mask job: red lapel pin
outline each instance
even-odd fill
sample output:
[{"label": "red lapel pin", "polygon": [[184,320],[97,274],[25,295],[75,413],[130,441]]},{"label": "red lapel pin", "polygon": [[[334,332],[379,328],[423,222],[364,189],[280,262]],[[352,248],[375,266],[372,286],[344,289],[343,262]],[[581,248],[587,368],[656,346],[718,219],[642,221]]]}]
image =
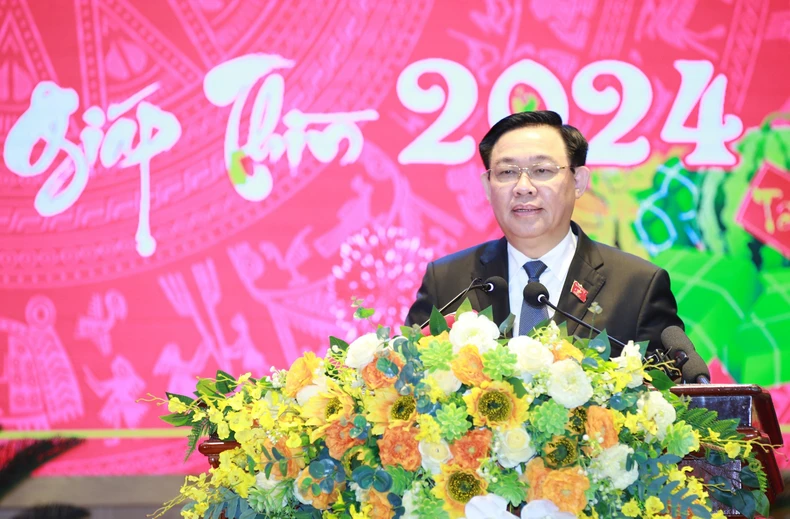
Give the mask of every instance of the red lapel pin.
[{"label": "red lapel pin", "polygon": [[577,297],[581,302],[585,303],[587,299],[588,291],[577,281],[575,279],[571,288],[571,293]]}]

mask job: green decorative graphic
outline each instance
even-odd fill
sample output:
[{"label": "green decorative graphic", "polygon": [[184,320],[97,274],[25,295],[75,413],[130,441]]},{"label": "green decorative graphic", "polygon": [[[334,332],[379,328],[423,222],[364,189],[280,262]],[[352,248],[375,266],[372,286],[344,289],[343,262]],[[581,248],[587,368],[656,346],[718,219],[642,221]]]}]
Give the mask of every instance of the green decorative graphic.
[{"label": "green decorative graphic", "polygon": [[790,381],[790,343],[785,339],[790,333],[790,260],[746,231],[735,219],[751,181],[766,162],[790,172],[790,126],[778,124],[778,114],[767,118],[760,127],[748,130],[732,147],[740,156],[739,165],[729,170],[710,168],[692,172],[683,166],[679,150],[672,150],[666,155],[655,154],[643,165],[632,170],[602,169],[593,171],[588,195],[581,199],[574,217],[594,238],[651,260],[669,271],[680,314],[696,347],[706,360],[718,358],[736,381],[772,386]]}]

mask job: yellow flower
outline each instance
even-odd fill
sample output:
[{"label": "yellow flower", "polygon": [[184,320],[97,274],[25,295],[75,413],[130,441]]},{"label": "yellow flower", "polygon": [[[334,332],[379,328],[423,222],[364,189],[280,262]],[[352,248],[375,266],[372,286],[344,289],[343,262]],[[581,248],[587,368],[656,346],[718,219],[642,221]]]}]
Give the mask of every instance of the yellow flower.
[{"label": "yellow flower", "polygon": [[656,514],[664,509],[664,504],[657,496],[651,496],[646,499],[645,504],[645,511],[648,516],[652,516]]},{"label": "yellow flower", "polygon": [[478,475],[476,471],[462,468],[455,465],[442,465],[440,474],[434,477],[435,485],[431,492],[442,501],[444,510],[448,512],[450,519],[458,519],[465,516],[465,506],[473,497],[486,494],[487,482]]},{"label": "yellow flower", "polygon": [[511,385],[503,381],[483,383],[483,387],[474,387],[464,398],[469,414],[472,418],[475,426],[499,427],[508,429],[518,426],[526,421],[529,404],[523,399],[518,398],[515,394]]},{"label": "yellow flower", "polygon": [[425,414],[420,414],[417,418],[417,423],[419,426],[419,431],[416,438],[419,442],[424,440],[428,443],[439,443],[441,440],[441,429],[438,423],[431,415]]},{"label": "yellow flower", "polygon": [[461,348],[451,362],[451,369],[454,375],[463,383],[470,386],[478,386],[492,379],[483,373],[483,361],[477,347],[473,345],[468,345]]},{"label": "yellow flower", "polygon": [[364,405],[367,412],[366,419],[372,424],[371,433],[375,435],[382,435],[388,427],[410,426],[415,423],[417,417],[416,406],[416,401],[412,395],[401,395],[392,387],[378,389],[374,395],[365,396]]},{"label": "yellow flower", "polygon": [[739,455],[741,450],[741,446],[737,443],[733,442],[727,442],[724,447],[726,453],[729,458],[734,459]]},{"label": "yellow flower", "polygon": [[317,427],[311,432],[310,441],[315,442],[321,437],[328,426],[334,421],[338,420],[342,417],[349,418],[353,412],[355,407],[354,400],[339,387],[331,378],[327,383],[327,391],[314,396],[302,407],[301,415],[307,425]]},{"label": "yellow flower", "polygon": [[230,433],[229,427],[228,423],[223,420],[217,424],[217,434],[219,438],[223,440],[228,438]]},{"label": "yellow flower", "polygon": [[242,409],[245,403],[244,400],[245,394],[242,392],[237,392],[232,397],[227,400],[229,405],[234,411],[238,411]]},{"label": "yellow flower", "polygon": [[721,439],[720,434],[713,430],[709,428],[708,430],[709,440],[713,442],[717,442],[721,441]]},{"label": "yellow flower", "polygon": [[253,421],[249,413],[250,412],[240,411],[238,412],[232,412],[228,414],[227,421],[230,429],[237,432],[248,430],[252,427]]},{"label": "yellow flower", "polygon": [[428,347],[431,343],[435,341],[440,342],[449,342],[449,331],[444,331],[438,335],[434,336],[426,336],[419,339],[417,346],[418,350],[422,350]]},{"label": "yellow flower", "polygon": [[555,362],[567,359],[568,358],[572,358],[579,362],[583,361],[584,355],[581,351],[566,340],[564,338],[560,343],[552,348],[552,352],[555,358]]},{"label": "yellow flower", "polygon": [[637,502],[633,498],[624,505],[622,509],[622,513],[628,517],[635,518],[639,517],[641,514],[641,510]]},{"label": "yellow flower", "polygon": [[183,413],[188,411],[188,407],[180,400],[177,397],[173,396],[168,400],[168,408],[169,412],[174,413]]},{"label": "yellow flower", "polygon": [[315,371],[319,368],[321,360],[312,352],[308,351],[294,362],[288,371],[286,382],[283,392],[287,397],[295,398],[298,392],[305,387],[312,384],[315,377]]}]

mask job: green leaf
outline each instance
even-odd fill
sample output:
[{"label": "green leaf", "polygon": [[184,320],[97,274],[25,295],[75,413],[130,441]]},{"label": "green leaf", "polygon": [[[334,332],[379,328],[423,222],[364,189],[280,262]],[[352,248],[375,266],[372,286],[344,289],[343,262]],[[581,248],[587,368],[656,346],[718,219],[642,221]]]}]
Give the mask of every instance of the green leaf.
[{"label": "green leaf", "polygon": [[397,376],[399,372],[399,368],[395,363],[384,357],[380,357],[376,363],[376,368],[381,372],[388,378],[392,378]]},{"label": "green leaf", "polygon": [[604,360],[609,360],[611,353],[611,345],[607,334],[605,328],[601,333],[594,338],[590,340],[588,347],[596,351],[600,356]]},{"label": "green leaf", "polygon": [[239,506],[239,500],[242,499],[238,496],[229,500],[227,503],[227,508],[225,516],[226,519],[235,519]]},{"label": "green leaf", "polygon": [[267,479],[271,479],[271,475],[273,468],[274,462],[270,462],[265,465],[264,469],[264,473]]},{"label": "green leaf", "polygon": [[482,315],[486,317],[493,322],[493,310],[491,306],[489,306],[482,310],[478,315]]},{"label": "green leaf", "polygon": [[209,379],[200,379],[196,386],[198,393],[208,398],[216,398],[218,395],[219,397],[215,382]]},{"label": "green leaf", "polygon": [[341,352],[345,352],[349,345],[346,341],[330,335],[329,339],[330,347],[337,347]]},{"label": "green leaf", "polygon": [[740,480],[743,485],[749,487],[753,489],[760,489],[760,483],[758,478],[756,474],[746,465],[740,472]]},{"label": "green leaf", "polygon": [[752,490],[752,495],[754,496],[756,513],[764,517],[769,517],[770,509],[770,504],[768,499],[766,495],[758,490]]},{"label": "green leaf", "polygon": [[229,374],[221,370],[217,370],[216,375],[216,390],[224,395],[229,393],[236,389],[237,385],[237,382],[235,378]]},{"label": "green leaf", "polygon": [[461,314],[469,312],[474,310],[473,309],[472,304],[468,298],[465,298],[455,313],[457,319]]},{"label": "green leaf", "polygon": [[517,398],[522,398],[526,396],[527,392],[522,380],[517,377],[510,377],[505,380],[513,387],[515,394]]},{"label": "green leaf", "polygon": [[160,416],[160,419],[171,425],[178,427],[184,426],[191,425],[192,422],[190,414],[173,413],[166,415]]},{"label": "green leaf", "polygon": [[523,502],[526,498],[526,491],[523,485],[519,480],[519,474],[514,471],[500,471],[493,479],[497,480],[489,484],[488,491],[497,495],[509,501],[512,506],[517,506]]},{"label": "green leaf", "polygon": [[288,470],[288,460],[286,459],[280,459],[278,463],[278,467],[281,474],[287,474]]},{"label": "green leaf", "polygon": [[360,306],[356,308],[354,314],[354,318],[359,319],[367,319],[371,317],[375,314],[375,310],[366,308]]},{"label": "green leaf", "polygon": [[647,372],[651,379],[651,384],[657,389],[661,391],[670,389],[670,388],[675,386],[675,383],[661,370],[656,370],[654,369]]},{"label": "green leaf", "polygon": [[366,465],[362,465],[353,470],[351,477],[352,481],[356,483],[363,489],[368,489],[373,483],[375,474],[375,470],[371,467]]},{"label": "green leaf", "polygon": [[444,316],[439,312],[437,308],[433,307],[431,313],[429,322],[429,326],[431,335],[438,335],[444,331],[449,331],[449,327]]},{"label": "green leaf", "polygon": [[375,471],[372,485],[375,490],[382,493],[389,491],[392,486],[393,480],[392,476],[386,471],[382,469],[379,469]]},{"label": "green leaf", "polygon": [[406,490],[410,488],[414,478],[414,473],[407,471],[400,466],[394,466],[388,465],[383,468],[388,472],[392,479],[392,487],[389,491],[402,497]]},{"label": "green leaf", "polygon": [[377,328],[376,333],[378,339],[382,341],[386,341],[390,339],[390,328],[388,327],[383,326],[379,325]]},{"label": "green leaf", "polygon": [[513,328],[515,320],[515,315],[511,313],[499,326],[499,329],[501,336],[509,336]]},{"label": "green leaf", "polygon": [[274,447],[272,447],[271,452],[272,450],[272,454],[276,460],[281,460],[285,457]]}]

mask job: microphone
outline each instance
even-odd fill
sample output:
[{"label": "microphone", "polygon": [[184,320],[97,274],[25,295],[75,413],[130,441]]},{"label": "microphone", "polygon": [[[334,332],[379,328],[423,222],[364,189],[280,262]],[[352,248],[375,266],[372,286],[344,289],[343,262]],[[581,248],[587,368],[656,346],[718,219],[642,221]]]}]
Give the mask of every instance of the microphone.
[{"label": "microphone", "polygon": [[[492,276],[483,281],[479,278],[475,278],[469,286],[458,294],[441,308],[438,312],[442,313],[455,302],[472,290],[481,290],[485,293],[501,292],[503,289],[507,290],[507,281],[500,276]],[[421,329],[430,323],[430,318],[420,325]]]},{"label": "microphone", "polygon": [[661,332],[661,340],[669,358],[674,360],[676,366],[681,370],[682,380],[687,383],[710,384],[710,372],[705,362],[697,352],[693,344],[681,327],[672,325]]},{"label": "microphone", "polygon": [[[558,313],[573,321],[591,331],[601,334],[602,332],[596,328],[580,319],[558,308],[549,301],[549,294],[547,288],[542,284],[538,282],[530,282],[524,287],[523,296],[524,300],[530,305],[537,308],[544,306],[548,306]],[[627,345],[613,336],[608,336],[611,341],[623,348]]]}]

